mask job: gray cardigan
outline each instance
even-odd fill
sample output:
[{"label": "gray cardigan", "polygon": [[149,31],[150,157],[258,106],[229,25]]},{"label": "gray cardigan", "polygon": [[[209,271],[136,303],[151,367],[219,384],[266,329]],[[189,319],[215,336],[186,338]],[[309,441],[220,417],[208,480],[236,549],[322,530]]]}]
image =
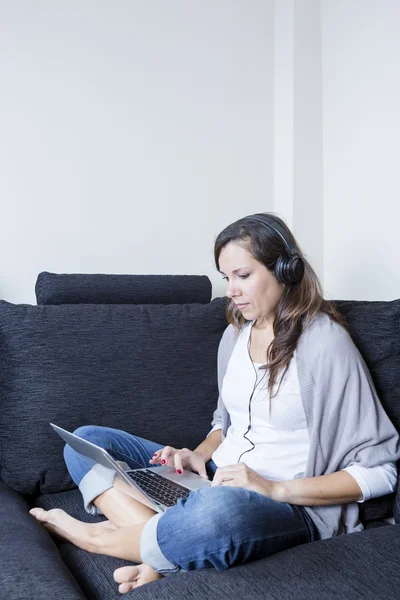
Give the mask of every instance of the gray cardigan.
[{"label": "gray cardigan", "polygon": [[[296,347],[298,377],[310,440],[310,448],[305,472],[296,474],[295,478],[318,476],[333,473],[353,464],[367,468],[398,460],[400,456],[399,435],[384,410],[377,395],[368,368],[348,333],[325,314],[319,313],[301,335]],[[357,501],[342,505],[304,507],[320,532],[321,539],[329,538],[339,534],[359,531],[364,528],[359,522],[359,509]],[[218,405],[213,416],[212,427],[218,424],[222,426],[222,440],[225,436],[231,421],[221,396],[222,384],[229,360],[238,337],[232,325],[228,325],[223,335],[218,349],[218,378],[219,394]]]}]

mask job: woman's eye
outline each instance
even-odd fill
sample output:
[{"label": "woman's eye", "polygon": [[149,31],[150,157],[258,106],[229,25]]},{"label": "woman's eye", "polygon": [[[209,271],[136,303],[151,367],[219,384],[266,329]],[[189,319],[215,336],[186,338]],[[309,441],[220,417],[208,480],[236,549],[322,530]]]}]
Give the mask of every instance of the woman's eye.
[{"label": "woman's eye", "polygon": [[[247,279],[249,276],[249,274],[244,274],[243,275],[239,275],[237,276],[241,279]],[[227,276],[223,276],[222,279],[223,280],[229,281],[229,278]]]}]

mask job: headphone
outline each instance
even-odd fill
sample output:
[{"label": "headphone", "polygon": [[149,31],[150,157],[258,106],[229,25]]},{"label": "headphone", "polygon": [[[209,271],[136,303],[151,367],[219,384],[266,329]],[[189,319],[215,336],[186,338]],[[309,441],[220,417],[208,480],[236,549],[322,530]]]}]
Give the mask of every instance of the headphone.
[{"label": "headphone", "polygon": [[288,256],[279,255],[274,268],[274,273],[277,280],[281,283],[290,285],[298,282],[303,278],[304,272],[304,261],[298,254],[296,247],[288,237],[286,232],[273,216],[266,213],[260,213],[244,217],[244,220],[255,221],[260,223],[277,233],[284,243]]}]

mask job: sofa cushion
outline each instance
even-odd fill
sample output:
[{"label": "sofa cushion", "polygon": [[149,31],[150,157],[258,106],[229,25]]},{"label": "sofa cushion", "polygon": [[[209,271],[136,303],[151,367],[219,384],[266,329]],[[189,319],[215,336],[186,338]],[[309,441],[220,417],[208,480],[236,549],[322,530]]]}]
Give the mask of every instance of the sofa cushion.
[{"label": "sofa cushion", "polygon": [[224,299],[218,299],[208,304],[164,305],[90,305],[30,306],[0,302],[0,395],[1,401],[0,424],[0,477],[17,491],[27,494],[61,491],[72,487],[62,456],[63,441],[49,427],[52,422],[70,431],[84,424],[93,424],[123,429],[160,443],[183,447],[194,447],[203,440],[208,431],[217,400],[216,356],[219,342],[226,324]]},{"label": "sofa cushion", "polygon": [[26,501],[17,493],[0,481],[0,598],[7,600],[33,599],[38,600],[81,600],[85,598],[77,583],[63,562],[55,545],[46,531],[28,512],[29,507]]},{"label": "sofa cushion", "polygon": [[372,498],[362,503],[359,503],[360,519],[364,525],[385,519],[393,516],[395,497],[395,493],[391,493],[377,498]]},{"label": "sofa cushion", "polygon": [[56,274],[42,271],[37,278],[35,288],[37,304],[92,303],[93,304],[165,304],[208,303],[211,299],[211,282],[207,276],[187,275],[141,275],[87,274]]}]

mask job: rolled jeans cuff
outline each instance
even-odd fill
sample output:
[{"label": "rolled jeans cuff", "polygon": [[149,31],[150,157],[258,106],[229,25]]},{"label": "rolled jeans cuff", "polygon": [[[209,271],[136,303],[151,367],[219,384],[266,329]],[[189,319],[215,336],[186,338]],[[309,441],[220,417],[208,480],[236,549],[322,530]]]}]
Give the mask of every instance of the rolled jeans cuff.
[{"label": "rolled jeans cuff", "polygon": [[103,514],[93,503],[93,500],[102,493],[113,487],[114,478],[116,474],[115,470],[107,468],[97,463],[92,468],[82,479],[79,485],[79,488],[83,498],[84,506],[85,510],[90,514],[96,515]]},{"label": "rolled jeans cuff", "polygon": [[156,571],[165,576],[180,572],[180,571],[185,572],[180,566],[172,563],[166,558],[160,548],[157,537],[157,529],[159,520],[163,517],[163,513],[159,513],[146,522],[141,534],[140,545],[140,553],[142,562],[148,564]]}]

